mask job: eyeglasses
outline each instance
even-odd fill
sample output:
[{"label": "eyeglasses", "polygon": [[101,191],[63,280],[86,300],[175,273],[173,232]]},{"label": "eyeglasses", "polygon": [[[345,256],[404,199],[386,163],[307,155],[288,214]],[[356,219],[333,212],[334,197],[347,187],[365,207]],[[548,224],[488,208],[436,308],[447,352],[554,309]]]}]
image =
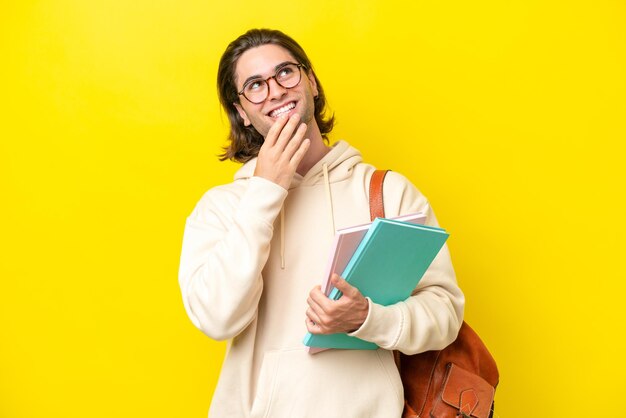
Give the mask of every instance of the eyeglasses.
[{"label": "eyeglasses", "polygon": [[268,81],[273,78],[278,85],[286,89],[290,89],[295,87],[301,82],[301,73],[300,68],[306,68],[303,64],[287,63],[277,69],[275,74],[265,79],[258,78],[247,81],[238,95],[242,95],[250,102],[254,104],[259,104],[266,100],[269,95],[269,86]]}]

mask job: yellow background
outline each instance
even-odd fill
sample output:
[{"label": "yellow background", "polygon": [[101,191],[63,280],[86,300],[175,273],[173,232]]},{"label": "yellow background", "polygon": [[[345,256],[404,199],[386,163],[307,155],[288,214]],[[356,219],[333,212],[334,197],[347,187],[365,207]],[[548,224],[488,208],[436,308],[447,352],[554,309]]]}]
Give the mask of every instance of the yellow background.
[{"label": "yellow background", "polygon": [[344,138],[360,149],[369,162],[404,173],[430,198],[442,225],[451,232],[450,245],[458,277],[467,297],[466,319],[481,335],[500,364],[501,380],[495,401],[498,418],[616,416],[624,411],[624,278],[624,165],[626,129],[626,10],[624,1],[426,1],[205,2],[195,1],[52,0],[3,2],[0,14],[0,183],[1,187],[0,316],[0,418],[63,417],[205,417],[225,347],[196,331],[184,313],[177,282],[178,259],[185,218],[205,189],[230,180],[237,165],[216,161],[226,134],[226,120],[219,110],[215,86],[217,63],[227,43],[250,27],[277,27],[297,38],[312,59],[338,120],[332,139]]}]

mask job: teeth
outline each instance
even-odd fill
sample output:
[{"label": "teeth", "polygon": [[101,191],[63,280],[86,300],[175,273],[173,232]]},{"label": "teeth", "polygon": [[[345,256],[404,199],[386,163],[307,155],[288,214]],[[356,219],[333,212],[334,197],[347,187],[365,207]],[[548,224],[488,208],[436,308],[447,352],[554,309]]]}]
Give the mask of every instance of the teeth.
[{"label": "teeth", "polygon": [[292,109],[295,108],[295,104],[296,103],[292,102],[288,104],[271,112],[270,111],[270,116],[274,118],[275,118],[286,112],[287,112]]}]

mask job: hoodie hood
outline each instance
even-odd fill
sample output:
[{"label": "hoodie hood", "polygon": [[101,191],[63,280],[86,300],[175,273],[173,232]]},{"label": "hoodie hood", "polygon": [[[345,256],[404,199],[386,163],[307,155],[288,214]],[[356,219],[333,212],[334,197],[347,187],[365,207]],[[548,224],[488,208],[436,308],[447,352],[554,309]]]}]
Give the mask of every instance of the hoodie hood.
[{"label": "hoodie hood", "polygon": [[[330,151],[319,161],[303,176],[297,173],[295,174],[290,186],[290,189],[303,185],[313,185],[324,181],[324,166],[326,166],[328,173],[328,182],[333,183],[344,180],[349,177],[354,166],[362,161],[362,157],[359,151],[354,148],[344,141],[338,141],[332,146]],[[252,178],[257,162],[256,157],[243,165],[235,174],[234,180]]]}]

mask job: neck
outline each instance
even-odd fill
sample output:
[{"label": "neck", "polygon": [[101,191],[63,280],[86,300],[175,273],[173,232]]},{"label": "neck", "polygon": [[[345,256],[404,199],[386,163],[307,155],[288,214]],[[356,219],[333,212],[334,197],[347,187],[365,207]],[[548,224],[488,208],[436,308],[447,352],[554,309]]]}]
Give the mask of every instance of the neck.
[{"label": "neck", "polygon": [[303,176],[318,162],[330,151],[330,147],[326,145],[317,124],[313,121],[307,130],[305,137],[310,140],[310,146],[301,162],[296,170],[297,173]]}]

